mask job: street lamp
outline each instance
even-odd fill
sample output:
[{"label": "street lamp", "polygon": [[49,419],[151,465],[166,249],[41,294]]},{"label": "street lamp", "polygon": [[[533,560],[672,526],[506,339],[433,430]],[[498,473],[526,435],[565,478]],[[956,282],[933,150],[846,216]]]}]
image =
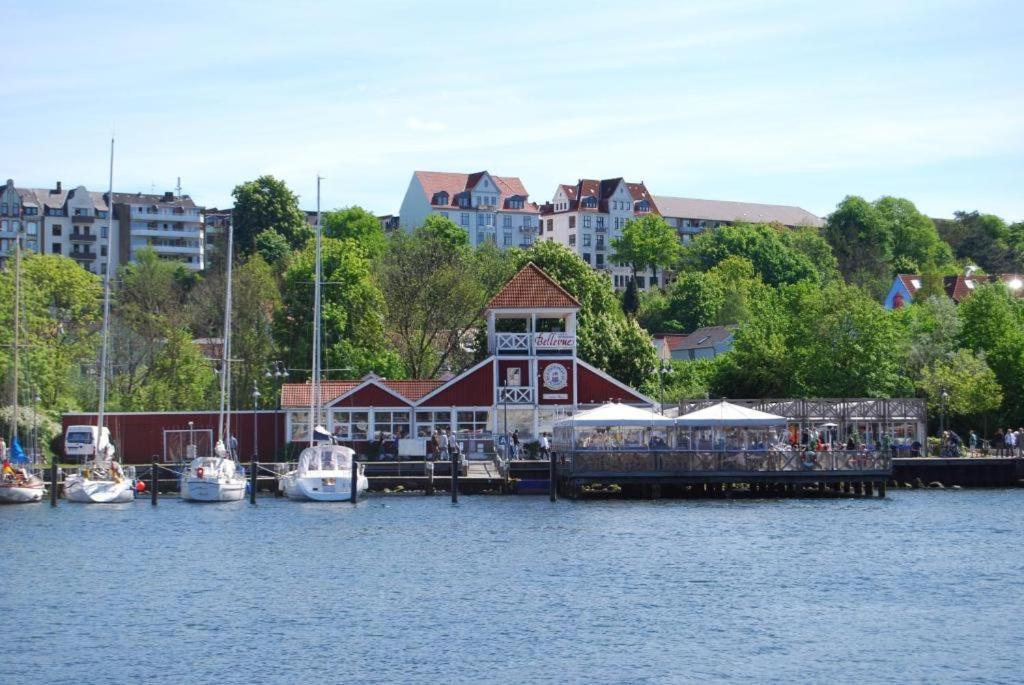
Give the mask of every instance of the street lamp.
[{"label": "street lamp", "polygon": [[940,406],[940,458],[943,454],[945,445],[945,417],[947,402],[949,394],[944,386],[940,391],[940,397],[941,401]]},{"label": "street lamp", "polygon": [[672,367],[670,360],[661,359],[659,362],[658,374],[659,378],[660,398],[660,405],[659,412],[664,412],[664,375],[667,373],[671,374]]},{"label": "street lamp", "polygon": [[188,456],[189,460],[195,459],[196,453],[194,437],[194,422],[190,420],[188,423],[189,429],[189,445]]},{"label": "street lamp", "polygon": [[258,424],[257,420],[258,416],[257,412],[259,399],[262,396],[254,379],[252,392],[253,404],[253,437],[254,441],[253,450],[253,459],[258,461]]},{"label": "street lamp", "polygon": [[280,418],[281,404],[281,388],[289,374],[284,362],[279,360],[270,362],[270,367],[265,373],[266,379],[273,379],[276,384],[276,391],[277,400],[276,409],[274,417],[274,453],[276,454],[279,447],[279,430],[278,426]]}]

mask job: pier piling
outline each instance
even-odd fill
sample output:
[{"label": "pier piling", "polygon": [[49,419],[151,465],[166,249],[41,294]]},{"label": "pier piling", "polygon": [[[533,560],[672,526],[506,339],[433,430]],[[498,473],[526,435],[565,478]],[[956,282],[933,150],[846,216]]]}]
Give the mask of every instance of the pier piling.
[{"label": "pier piling", "polygon": [[158,465],[154,460],[151,464],[151,479],[150,477],[151,485],[151,505],[155,507],[158,503],[158,490],[159,478]]},{"label": "pier piling", "polygon": [[51,507],[56,507],[58,503],[59,484],[58,486],[59,469],[56,458],[55,456],[51,461],[50,476],[51,487],[50,494],[50,501]]},{"label": "pier piling", "polygon": [[452,455],[451,466],[451,500],[453,504],[458,503],[459,487],[459,475],[461,454],[457,452]]},{"label": "pier piling", "polygon": [[249,498],[250,504],[256,504],[256,498],[258,479],[258,462],[254,456],[250,463],[250,489]]},{"label": "pier piling", "polygon": [[884,479],[878,483],[878,494],[879,498],[886,498],[886,493],[887,483]]},{"label": "pier piling", "polygon": [[350,502],[354,504],[358,502],[358,462],[353,460],[352,464],[350,480]]},{"label": "pier piling", "polygon": [[426,496],[433,496],[435,492],[434,473],[434,462],[427,462],[425,465],[425,474],[427,478],[425,492]]},{"label": "pier piling", "polygon": [[557,501],[557,468],[556,455],[554,452],[550,452],[549,457],[549,499],[552,503]]}]

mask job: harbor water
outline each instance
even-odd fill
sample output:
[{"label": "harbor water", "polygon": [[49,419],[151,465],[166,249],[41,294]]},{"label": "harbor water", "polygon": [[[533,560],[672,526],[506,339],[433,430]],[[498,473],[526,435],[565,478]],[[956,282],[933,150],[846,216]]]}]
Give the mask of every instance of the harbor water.
[{"label": "harbor water", "polygon": [[1010,683],[1022,681],[1024,554],[1024,493],[1018,490],[897,491],[885,499],[548,502],[546,497],[466,496],[454,507],[443,497],[373,496],[358,504],[302,504],[278,499],[200,506],[166,498],[153,508],[145,498],[126,505],[25,505],[0,508],[6,543],[0,562],[5,652],[0,675],[3,683],[283,683],[500,682],[505,683],[824,682]]}]

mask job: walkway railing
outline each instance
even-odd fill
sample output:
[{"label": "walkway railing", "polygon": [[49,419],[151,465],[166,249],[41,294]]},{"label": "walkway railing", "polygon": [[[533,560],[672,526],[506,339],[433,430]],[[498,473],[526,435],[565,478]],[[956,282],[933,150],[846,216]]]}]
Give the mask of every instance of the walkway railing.
[{"label": "walkway railing", "polygon": [[580,450],[563,454],[564,469],[570,474],[587,473],[707,473],[716,472],[739,473],[841,471],[874,472],[888,472],[891,467],[891,457],[878,451],[843,451],[808,453],[796,451],[687,451],[668,450],[600,451]]}]

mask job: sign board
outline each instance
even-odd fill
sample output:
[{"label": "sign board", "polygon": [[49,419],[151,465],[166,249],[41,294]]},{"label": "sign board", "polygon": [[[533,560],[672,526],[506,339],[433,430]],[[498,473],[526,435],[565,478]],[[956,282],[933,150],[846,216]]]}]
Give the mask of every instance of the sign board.
[{"label": "sign board", "polygon": [[404,438],[398,440],[398,455],[404,457],[425,457],[427,453],[426,448],[427,438]]},{"label": "sign board", "polygon": [[559,350],[570,351],[574,349],[575,345],[575,335],[564,332],[548,332],[534,334],[534,350]]},{"label": "sign board", "polygon": [[545,393],[542,395],[543,399],[554,400],[568,400],[568,393]]}]

